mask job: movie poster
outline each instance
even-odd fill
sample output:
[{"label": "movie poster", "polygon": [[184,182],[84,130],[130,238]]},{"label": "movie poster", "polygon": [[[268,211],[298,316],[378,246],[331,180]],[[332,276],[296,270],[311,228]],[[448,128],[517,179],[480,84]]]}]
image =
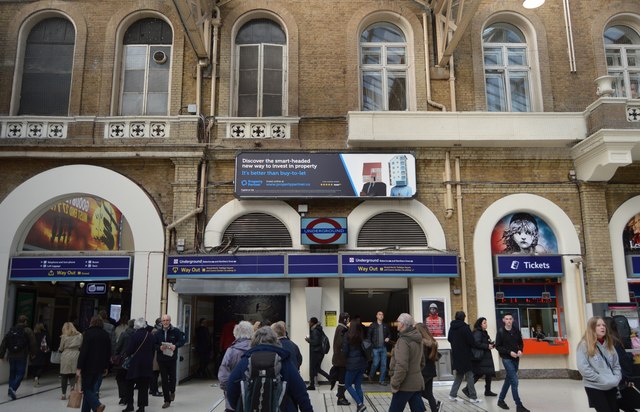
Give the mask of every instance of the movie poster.
[{"label": "movie poster", "polygon": [[117,251],[121,248],[122,213],[111,203],[98,197],[79,196],[56,201],[33,225],[27,235],[22,250],[89,251]]},{"label": "movie poster", "polygon": [[500,220],[493,230],[491,239],[492,245],[492,254],[558,254],[558,249],[556,236],[546,222],[537,216],[528,213],[520,212],[507,215]]},{"label": "movie poster", "polygon": [[623,233],[623,237],[624,249],[626,253],[631,254],[640,254],[640,213],[638,213],[629,220],[625,226]]}]

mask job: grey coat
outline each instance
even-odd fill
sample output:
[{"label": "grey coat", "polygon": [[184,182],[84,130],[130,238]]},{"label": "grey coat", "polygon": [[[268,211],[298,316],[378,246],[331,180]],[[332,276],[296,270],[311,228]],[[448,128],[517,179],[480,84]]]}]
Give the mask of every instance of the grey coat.
[{"label": "grey coat", "polygon": [[[596,342],[600,350],[596,350],[594,356],[589,357],[585,341],[581,341],[577,348],[576,355],[577,367],[583,378],[583,385],[586,387],[605,391],[616,387],[620,381],[622,376],[618,356],[615,350],[609,351],[606,346]],[[600,351],[606,357],[606,361],[601,355]]]},{"label": "grey coat", "polygon": [[243,338],[235,341],[233,343],[226,351],[218,371],[218,377],[221,390],[226,390],[228,380],[232,370],[233,370],[240,360],[243,355],[251,348],[251,340],[247,338]]},{"label": "grey coat", "polygon": [[83,339],[82,333],[70,336],[62,336],[60,341],[59,352],[61,352],[60,361],[60,374],[74,374],[76,373],[79,354]]}]

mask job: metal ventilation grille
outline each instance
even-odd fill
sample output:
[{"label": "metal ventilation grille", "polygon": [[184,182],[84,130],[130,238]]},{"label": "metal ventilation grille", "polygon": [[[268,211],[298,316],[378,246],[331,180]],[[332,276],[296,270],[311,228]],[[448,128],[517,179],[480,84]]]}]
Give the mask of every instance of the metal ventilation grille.
[{"label": "metal ventilation grille", "polygon": [[428,246],[426,236],[419,224],[412,218],[404,214],[396,212],[386,212],[377,215],[368,220],[363,226],[358,235],[357,247],[384,247],[403,246],[407,247],[412,246],[424,247]]},{"label": "metal ventilation grille", "polygon": [[291,237],[285,225],[278,219],[270,215],[262,213],[250,213],[240,217],[231,223],[224,232],[223,240],[233,235],[233,240],[231,244],[235,246],[251,248],[254,247],[292,247],[292,242]]}]

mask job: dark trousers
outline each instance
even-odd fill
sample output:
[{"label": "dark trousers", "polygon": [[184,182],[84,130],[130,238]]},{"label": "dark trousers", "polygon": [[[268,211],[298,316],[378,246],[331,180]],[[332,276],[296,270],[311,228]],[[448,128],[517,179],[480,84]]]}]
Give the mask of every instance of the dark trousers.
[{"label": "dark trousers", "polygon": [[126,387],[127,395],[126,400],[128,409],[133,409],[134,388],[137,388],[138,394],[137,407],[142,408],[148,406],[149,386],[150,377],[138,377],[140,378],[126,380]]},{"label": "dark trousers", "polygon": [[589,405],[590,407],[595,409],[598,412],[618,412],[619,410],[617,402],[617,387],[609,390],[600,390],[592,388],[584,387],[587,394]]},{"label": "dark trousers", "polygon": [[86,373],[82,373],[81,378],[83,395],[83,399],[82,403],[81,412],[85,412],[96,411],[100,403],[98,399],[96,387],[99,379],[102,375],[101,373],[94,374]]},{"label": "dark trousers", "polygon": [[126,376],[128,371],[126,369],[118,368],[116,371],[116,380],[118,388],[118,394],[119,398],[128,402],[128,400],[126,397],[127,393],[127,385]]},{"label": "dark trousers", "polygon": [[27,358],[25,357],[23,358],[9,358],[10,369],[9,384],[9,388],[17,391],[25,375],[27,363]]},{"label": "dark trousers", "polygon": [[337,393],[336,395],[338,399],[344,399],[346,390],[345,385],[345,376],[346,368],[344,367],[337,367],[338,372],[337,377],[338,386],[337,389]]},{"label": "dark trousers", "polygon": [[153,372],[153,376],[151,377],[149,386],[150,388],[149,393],[154,394],[158,392],[158,378],[160,374],[160,370],[154,370]]},{"label": "dark trousers", "polygon": [[[492,377],[490,374],[485,374],[485,393],[491,391],[491,387]],[[474,373],[474,383],[475,383],[484,375],[475,375]]]},{"label": "dark trousers", "polygon": [[67,389],[70,384],[73,385],[75,384],[76,375],[74,374],[62,374],[60,375],[61,379],[61,390],[63,395],[66,395],[67,391]]},{"label": "dark trousers", "polygon": [[324,357],[324,354],[316,352],[310,352],[310,374],[309,385],[314,387],[315,383],[315,379],[318,373],[324,376],[328,380],[330,380],[330,376],[328,373],[321,369],[321,364]]},{"label": "dark trousers", "polygon": [[432,412],[437,412],[437,402],[433,394],[433,377],[429,377],[423,376],[425,387],[421,394],[423,398],[424,398],[428,401],[430,408]]},{"label": "dark trousers", "polygon": [[169,362],[158,362],[162,381],[163,396],[165,402],[171,402],[171,393],[175,393],[176,383],[176,378],[177,362],[178,361],[174,360]]},{"label": "dark trousers", "polygon": [[400,391],[393,394],[392,397],[391,403],[389,407],[388,412],[402,412],[405,408],[406,404],[409,403],[410,408],[411,412],[424,412],[424,405],[421,398],[421,392],[410,392]]}]

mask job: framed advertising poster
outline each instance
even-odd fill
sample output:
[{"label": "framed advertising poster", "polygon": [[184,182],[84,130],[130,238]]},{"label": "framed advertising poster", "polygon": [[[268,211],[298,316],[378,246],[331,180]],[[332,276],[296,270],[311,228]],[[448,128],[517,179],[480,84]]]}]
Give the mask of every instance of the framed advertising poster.
[{"label": "framed advertising poster", "polygon": [[190,304],[184,304],[183,307],[183,330],[185,337],[185,345],[190,343],[191,339],[191,310],[192,308]]},{"label": "framed advertising poster", "polygon": [[447,335],[448,327],[446,316],[446,299],[441,297],[437,297],[433,298],[421,298],[422,306],[422,321],[435,339],[445,339]]}]

